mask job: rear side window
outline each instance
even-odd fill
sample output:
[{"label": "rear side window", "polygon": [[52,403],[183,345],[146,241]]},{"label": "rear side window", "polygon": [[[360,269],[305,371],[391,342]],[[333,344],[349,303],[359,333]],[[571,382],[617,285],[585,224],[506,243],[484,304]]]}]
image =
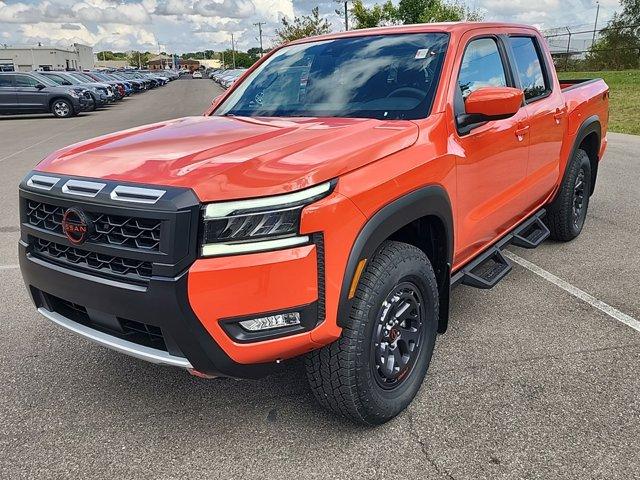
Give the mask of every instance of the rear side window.
[{"label": "rear side window", "polygon": [[0,75],[0,87],[11,87],[13,86],[12,81],[13,75]]},{"label": "rear side window", "polygon": [[543,71],[541,59],[533,37],[510,37],[509,41],[514,55],[517,71],[526,101],[532,99],[544,94],[549,88]]},{"label": "rear side window", "polygon": [[16,75],[15,78],[15,83],[16,87],[35,87],[38,83],[39,82],[35,79],[26,75]]},{"label": "rear side window", "polygon": [[481,38],[472,41],[468,44],[463,57],[458,82],[464,99],[472,92],[480,88],[489,86],[496,87],[500,87],[507,86],[505,71],[501,56],[496,41],[492,38]]}]

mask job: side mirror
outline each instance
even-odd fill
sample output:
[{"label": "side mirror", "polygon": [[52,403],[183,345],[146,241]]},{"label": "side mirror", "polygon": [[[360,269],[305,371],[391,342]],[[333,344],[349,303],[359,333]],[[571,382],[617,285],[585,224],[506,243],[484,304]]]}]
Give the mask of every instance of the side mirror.
[{"label": "side mirror", "polygon": [[39,83],[35,85],[35,87],[36,89],[41,90],[47,87],[43,84]]},{"label": "side mirror", "polygon": [[468,95],[465,101],[465,114],[457,116],[458,127],[462,128],[475,124],[488,121],[508,118],[516,114],[523,104],[523,91],[519,89],[508,87],[485,87],[474,91]]}]

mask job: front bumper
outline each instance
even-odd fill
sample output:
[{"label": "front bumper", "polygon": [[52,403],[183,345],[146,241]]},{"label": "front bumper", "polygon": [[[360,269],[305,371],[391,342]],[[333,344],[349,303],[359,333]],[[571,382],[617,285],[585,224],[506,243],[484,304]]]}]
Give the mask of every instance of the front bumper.
[{"label": "front bumper", "polygon": [[77,99],[78,100],[74,99],[74,107],[79,111],[86,111],[91,110],[94,106],[94,101],[92,97],[90,96],[81,96]]},{"label": "front bumper", "polygon": [[[195,315],[189,304],[186,272],[175,278],[153,278],[145,288],[98,277],[46,262],[30,254],[27,245],[21,241],[19,248],[20,266],[24,280],[39,312],[59,325],[102,345],[150,362],[196,370],[207,375],[249,378],[258,378],[273,371],[277,364],[260,364],[244,365],[233,361],[212,338]],[[127,322],[142,324],[150,331],[152,326],[161,331],[164,348],[138,341],[129,341],[122,331]]]},{"label": "front bumper", "polygon": [[[113,193],[122,183],[105,181],[101,190],[91,199],[66,193],[63,184],[86,179],[64,177],[45,192],[22,182],[20,190],[21,224],[19,259],[24,280],[39,312],[57,324],[110,348],[153,362],[193,369],[208,375],[256,378],[274,370],[282,360],[308,352],[334,340],[339,333],[334,321],[326,321],[326,301],[335,304],[335,297],[325,293],[324,236],[311,233],[327,220],[310,213],[315,222],[309,234],[314,242],[296,248],[229,257],[197,259],[200,204],[190,190],[168,188],[158,204],[132,207],[128,201],[114,206]],[[158,235],[159,246],[156,251],[134,251],[134,244],[120,245],[121,236],[108,242],[96,238],[79,245],[71,244],[56,224],[68,207],[82,208],[96,222],[94,215],[111,215],[115,218],[149,219],[163,223]],[[236,335],[237,329],[229,328],[242,320],[293,310],[301,312],[301,326],[288,327],[253,335]],[[149,267],[134,269],[125,275],[118,271],[124,264],[113,262],[118,269],[92,268],[93,263],[107,262],[106,257],[134,262],[144,261]],[[75,252],[69,255],[57,254],[67,250]],[[40,205],[35,211],[32,204]]]}]

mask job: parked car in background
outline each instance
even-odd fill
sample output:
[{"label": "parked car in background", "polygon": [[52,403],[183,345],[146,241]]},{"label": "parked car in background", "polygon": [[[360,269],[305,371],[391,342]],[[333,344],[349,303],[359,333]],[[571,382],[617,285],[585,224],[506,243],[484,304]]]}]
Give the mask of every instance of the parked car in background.
[{"label": "parked car in background", "polygon": [[66,86],[74,86],[85,88],[91,92],[94,104],[94,109],[105,105],[112,101],[114,97],[113,90],[106,84],[83,82],[77,78],[64,72],[52,71],[43,71],[38,73],[59,85]]},{"label": "parked car in background", "polygon": [[203,77],[202,73],[199,71],[194,71],[192,74],[192,78],[197,79],[202,79]]},{"label": "parked car in background", "polygon": [[97,76],[91,72],[79,72],[76,71],[67,73],[82,81],[96,83],[106,83],[111,86],[113,91],[115,100],[121,100],[125,95],[125,91],[123,85],[119,82],[114,81],[110,80],[106,80]]},{"label": "parked car in background", "polygon": [[90,91],[86,88],[78,86],[69,86],[59,85],[50,79],[37,73],[7,72],[0,72],[0,113],[6,114],[51,112],[55,117],[64,118],[72,117],[83,111],[94,109],[93,99]]}]

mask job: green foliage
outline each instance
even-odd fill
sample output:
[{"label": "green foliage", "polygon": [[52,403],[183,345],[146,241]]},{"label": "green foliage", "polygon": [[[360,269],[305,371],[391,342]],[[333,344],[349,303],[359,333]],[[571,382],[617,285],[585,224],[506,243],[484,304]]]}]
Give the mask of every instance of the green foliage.
[{"label": "green foliage", "polygon": [[480,11],[469,8],[461,0],[401,0],[397,7],[390,1],[380,5],[376,4],[369,8],[365,7],[361,0],[355,0],[350,11],[351,16],[354,21],[354,28],[367,28],[384,25],[397,24],[410,24],[455,21],[465,20],[470,21],[481,21],[484,16]]},{"label": "green foliage", "polygon": [[353,21],[353,28],[356,29],[370,28],[379,26],[388,25],[396,23],[397,11],[395,7],[390,0],[381,5],[376,4],[370,8],[365,7],[362,0],[354,0],[350,11],[350,15]]},{"label": "green foliage", "polygon": [[219,54],[212,50],[204,50],[206,51],[189,52],[181,54],[180,58],[185,60],[188,59],[219,59]]},{"label": "green foliage", "polygon": [[127,60],[127,55],[126,53],[118,52],[106,51],[102,51],[97,53],[97,56],[98,60],[102,61],[117,60]]},{"label": "green foliage", "polygon": [[276,30],[276,35],[279,43],[283,43],[312,36],[325,34],[331,32],[331,25],[327,20],[320,17],[319,12],[319,7],[314,7],[311,12],[311,15],[307,15],[299,17],[294,17],[293,21],[288,20],[285,16],[282,20],[282,27]]},{"label": "green foliage", "polygon": [[[239,51],[235,50],[235,64],[236,68],[248,68],[252,66],[259,58],[259,48],[255,49],[253,53]],[[233,67],[233,63],[234,53],[230,48],[224,52],[223,56],[226,67],[231,68]]]},{"label": "green foliage", "polygon": [[146,67],[148,64],[149,59],[153,56],[150,52],[146,52],[130,51],[123,59],[128,61],[130,66],[135,66],[135,67],[139,66]]},{"label": "green foliage", "polygon": [[640,0],[621,0],[623,11],[619,13],[615,13],[605,29],[600,32],[598,40],[591,47],[584,62],[586,68],[593,69],[605,69],[616,70],[636,68],[640,68],[640,26]]}]

